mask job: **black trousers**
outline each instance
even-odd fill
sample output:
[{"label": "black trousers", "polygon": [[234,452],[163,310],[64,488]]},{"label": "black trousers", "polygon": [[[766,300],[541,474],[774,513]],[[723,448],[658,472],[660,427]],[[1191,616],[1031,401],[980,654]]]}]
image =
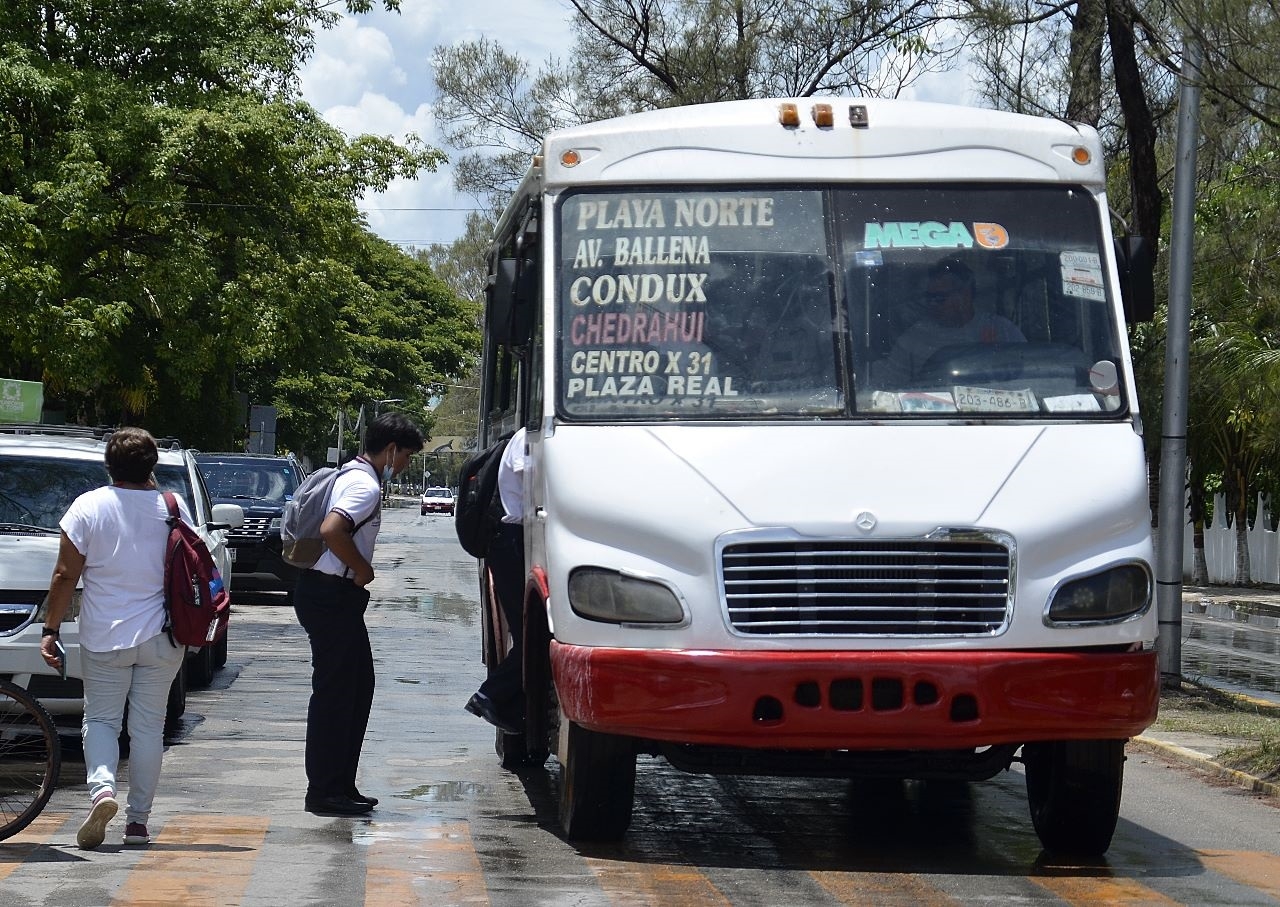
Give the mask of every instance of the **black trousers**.
[{"label": "black trousers", "polygon": [[371,647],[364,617],[370,594],[350,580],[304,569],[300,574],[295,593],[295,611],[309,638],[312,654],[312,694],[309,702],[304,764],[308,781],[307,795],[316,797],[348,795],[356,788],[356,774],[373,698],[375,679]]},{"label": "black trousers", "polygon": [[479,690],[487,696],[507,715],[514,718],[523,712],[522,650],[523,646],[523,598],[525,578],[523,528],[521,524],[504,523],[490,544],[485,562],[493,577],[494,588],[513,639],[513,648],[499,664],[493,668]]}]

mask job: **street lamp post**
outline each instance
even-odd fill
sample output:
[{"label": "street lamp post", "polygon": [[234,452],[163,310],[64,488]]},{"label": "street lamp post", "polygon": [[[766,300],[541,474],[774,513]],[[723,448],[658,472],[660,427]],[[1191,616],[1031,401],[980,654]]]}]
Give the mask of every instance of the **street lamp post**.
[{"label": "street lamp post", "polygon": [[[405,402],[400,398],[388,398],[374,401],[373,402],[373,411],[372,420],[378,417],[380,407],[384,404],[393,404]],[[363,452],[367,435],[367,423],[362,426],[360,434],[360,450]]]}]

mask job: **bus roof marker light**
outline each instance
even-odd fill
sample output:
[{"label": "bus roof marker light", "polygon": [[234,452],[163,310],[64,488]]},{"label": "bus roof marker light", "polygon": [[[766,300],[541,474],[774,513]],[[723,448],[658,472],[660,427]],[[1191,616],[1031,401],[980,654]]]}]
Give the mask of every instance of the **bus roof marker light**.
[{"label": "bus roof marker light", "polygon": [[849,117],[851,126],[855,128],[867,128],[869,124],[867,107],[864,105],[851,105],[849,109]]},{"label": "bus roof marker light", "polygon": [[572,150],[566,150],[561,155],[560,160],[562,165],[569,168],[574,167],[582,161],[579,152]]},{"label": "bus roof marker light", "polygon": [[795,103],[787,102],[779,105],[779,123],[785,127],[794,128],[800,126],[800,118],[797,105]]},{"label": "bus roof marker light", "polygon": [[1071,159],[1079,165],[1086,165],[1090,163],[1092,159],[1092,155],[1088,148],[1081,146],[1077,146],[1072,149],[1071,155]]},{"label": "bus roof marker light", "polygon": [[813,106],[811,112],[813,120],[816,126],[820,128],[832,128],[834,124],[834,117],[832,105],[824,103],[820,103]]}]

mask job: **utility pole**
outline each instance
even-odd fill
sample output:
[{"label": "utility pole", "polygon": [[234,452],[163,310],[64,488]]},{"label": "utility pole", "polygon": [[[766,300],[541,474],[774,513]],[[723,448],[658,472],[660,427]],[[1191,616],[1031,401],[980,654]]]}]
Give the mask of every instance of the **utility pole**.
[{"label": "utility pole", "polygon": [[1184,36],[1170,251],[1170,284],[1168,306],[1159,492],[1158,542],[1156,583],[1158,627],[1157,649],[1163,686],[1176,687],[1181,685],[1182,580],[1187,468],[1186,437],[1188,399],[1189,329],[1199,111],[1201,47],[1189,30]]}]

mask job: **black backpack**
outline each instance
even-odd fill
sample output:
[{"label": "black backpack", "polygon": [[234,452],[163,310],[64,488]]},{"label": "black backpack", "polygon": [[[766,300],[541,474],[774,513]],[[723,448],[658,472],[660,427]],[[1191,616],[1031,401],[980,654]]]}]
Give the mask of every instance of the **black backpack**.
[{"label": "black backpack", "polygon": [[461,546],[474,557],[480,558],[486,555],[490,541],[497,532],[505,513],[498,491],[498,474],[501,459],[511,435],[506,435],[490,446],[474,454],[464,463],[459,480],[459,494],[455,504],[455,530]]}]

